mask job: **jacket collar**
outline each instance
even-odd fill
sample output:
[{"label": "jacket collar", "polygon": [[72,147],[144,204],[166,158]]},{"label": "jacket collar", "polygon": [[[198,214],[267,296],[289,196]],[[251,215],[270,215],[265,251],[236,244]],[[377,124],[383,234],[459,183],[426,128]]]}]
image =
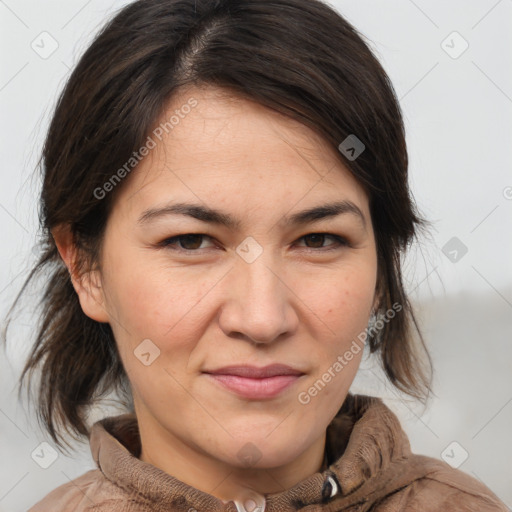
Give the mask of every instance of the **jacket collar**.
[{"label": "jacket collar", "polygon": [[154,466],[139,460],[141,448],[137,422],[135,414],[126,414],[106,418],[95,423],[91,430],[90,445],[94,460],[105,477],[133,497],[151,505],[153,511],[175,510],[181,512],[192,510],[214,512],[281,512],[298,510],[309,505],[319,505],[321,510],[332,501],[345,505],[367,500],[369,495],[377,498],[401,487],[421,475],[425,468],[410,466],[404,469],[404,461],[411,455],[409,442],[396,417],[379,398],[349,394],[335,417],[328,426],[326,436],[327,467],[300,482],[290,489],[262,496],[257,494],[252,498],[255,504],[249,505],[231,501],[225,502],[177,479]]}]

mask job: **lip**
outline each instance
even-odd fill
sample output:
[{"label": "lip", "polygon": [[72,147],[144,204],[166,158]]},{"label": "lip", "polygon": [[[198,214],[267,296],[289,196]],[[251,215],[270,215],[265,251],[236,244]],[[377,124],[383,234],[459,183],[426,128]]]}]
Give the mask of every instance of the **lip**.
[{"label": "lip", "polygon": [[260,400],[273,398],[295,383],[305,373],[286,365],[278,364],[274,364],[260,368],[246,365],[230,366],[214,370],[208,370],[203,373],[224,387],[235,393],[248,399]]},{"label": "lip", "polygon": [[272,364],[263,367],[259,367],[247,365],[233,365],[211,370],[205,370],[204,373],[236,376],[254,379],[260,379],[278,376],[283,376],[294,375],[299,376],[303,374],[303,372],[284,364]]}]

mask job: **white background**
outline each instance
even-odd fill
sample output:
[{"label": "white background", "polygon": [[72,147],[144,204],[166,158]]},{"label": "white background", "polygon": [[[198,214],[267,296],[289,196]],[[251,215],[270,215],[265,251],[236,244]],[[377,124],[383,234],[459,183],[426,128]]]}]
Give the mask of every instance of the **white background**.
[{"label": "white background", "polygon": [[[427,409],[403,400],[388,386],[383,386],[370,363],[364,363],[352,390],[382,395],[401,419],[414,451],[440,458],[446,447],[453,460],[461,460],[467,451],[468,457],[459,468],[480,479],[512,508],[512,445],[510,441],[512,413],[512,0],[479,0],[428,1],[424,0],[340,0],[331,3],[362,33],[383,64],[394,85],[405,116],[410,162],[411,186],[421,212],[436,224],[430,240],[425,240],[409,254],[406,265],[408,286],[418,311],[435,365],[434,398]],[[28,0],[0,0],[0,92],[1,122],[0,143],[0,311],[2,320],[35,257],[31,250],[37,233],[38,177],[32,177],[53,105],[73,66],[107,16],[128,2],[91,0],[44,1]],[[0,444],[0,512],[23,512],[51,490],[93,467],[87,444],[82,446],[76,457],[68,458],[61,454],[48,469],[42,469],[31,459],[31,452],[48,437],[38,429],[36,422],[16,400],[15,383],[35,325],[29,309],[10,330],[8,359],[1,353]],[[46,30],[59,44],[55,52],[44,60],[30,46]],[[467,253],[453,261],[442,252],[447,242],[455,236],[467,249]],[[453,59],[466,40],[469,46],[465,52]]]}]

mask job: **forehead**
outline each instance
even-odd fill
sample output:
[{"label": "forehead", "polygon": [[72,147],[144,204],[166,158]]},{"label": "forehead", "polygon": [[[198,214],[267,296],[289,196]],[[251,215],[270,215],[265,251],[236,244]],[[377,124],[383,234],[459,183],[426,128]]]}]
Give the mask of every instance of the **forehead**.
[{"label": "forehead", "polygon": [[243,198],[242,204],[279,208],[307,197],[307,201],[347,199],[360,203],[361,210],[366,208],[367,198],[362,187],[343,164],[335,148],[307,126],[255,102],[235,95],[228,90],[205,86],[182,89],[174,95],[150,133],[154,146],[133,172],[122,195],[130,200],[131,208],[140,209],[177,197],[189,200],[227,203],[236,198]]},{"label": "forehead", "polygon": [[[163,129],[163,145],[174,148],[174,154],[191,159],[195,158],[200,163],[205,163],[210,155],[215,155],[214,165],[233,162],[239,163],[240,159],[269,161],[276,160],[283,161],[287,159],[296,160],[299,152],[314,165],[319,162],[324,167],[335,164],[339,159],[330,146],[312,130],[301,123],[254,101],[240,97],[227,90],[208,86],[200,88],[189,88],[180,91],[167,106],[159,120],[155,130]],[[185,106],[193,99],[196,105],[185,115]],[[176,124],[171,127],[165,122],[174,117]],[[173,114],[183,113],[179,120]]]}]

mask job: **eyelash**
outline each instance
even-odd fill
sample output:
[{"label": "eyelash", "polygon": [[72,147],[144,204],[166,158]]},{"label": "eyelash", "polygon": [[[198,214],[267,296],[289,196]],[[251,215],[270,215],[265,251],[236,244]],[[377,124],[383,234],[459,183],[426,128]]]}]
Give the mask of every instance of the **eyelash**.
[{"label": "eyelash", "polygon": [[[350,247],[349,243],[344,237],[329,233],[310,233],[299,238],[298,241],[313,235],[322,235],[334,239],[336,243],[326,247],[316,248],[311,248],[305,247],[306,252],[324,252],[337,250],[343,247]],[[199,253],[201,249],[185,249],[177,247],[177,242],[181,239],[183,239],[190,235],[204,237],[209,239],[213,239],[209,235],[198,233],[189,233],[168,238],[157,244],[159,247],[168,248],[174,251],[191,254],[195,253]]]}]

